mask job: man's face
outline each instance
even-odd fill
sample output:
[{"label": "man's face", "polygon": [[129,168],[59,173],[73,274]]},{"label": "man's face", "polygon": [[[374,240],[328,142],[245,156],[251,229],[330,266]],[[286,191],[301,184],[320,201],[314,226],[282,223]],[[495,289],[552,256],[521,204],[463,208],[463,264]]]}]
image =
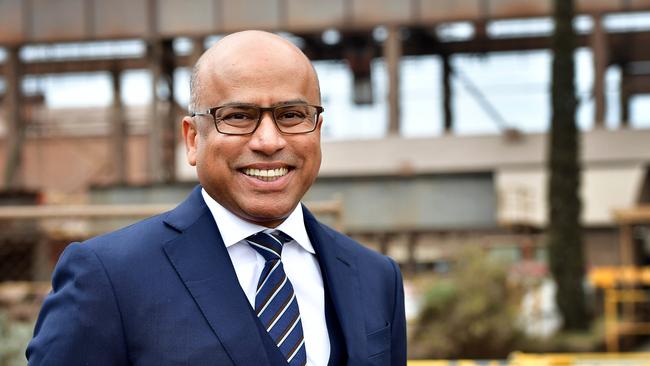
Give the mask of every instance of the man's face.
[{"label": "man's face", "polygon": [[[256,131],[250,135],[238,136],[221,134],[216,129],[210,116],[200,116],[184,119],[183,130],[188,151],[188,161],[197,167],[198,176],[202,185],[213,198],[230,211],[245,220],[269,227],[278,226],[291,212],[316,178],[321,163],[320,134],[322,118],[318,121],[318,128],[311,133],[295,135],[282,134],[275,125],[269,112],[264,114]],[[262,56],[256,60],[245,59],[212,68],[208,65],[202,69],[201,108],[205,109],[229,103],[244,103],[267,107],[289,102],[303,102],[309,104],[319,104],[318,89],[309,67],[296,67],[291,60],[284,60],[273,57],[266,59]]]}]

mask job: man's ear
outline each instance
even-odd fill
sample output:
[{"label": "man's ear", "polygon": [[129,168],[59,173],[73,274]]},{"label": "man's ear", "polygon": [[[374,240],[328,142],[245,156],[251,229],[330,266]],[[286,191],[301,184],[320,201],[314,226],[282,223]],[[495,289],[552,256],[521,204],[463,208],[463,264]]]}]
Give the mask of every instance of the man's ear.
[{"label": "man's ear", "polygon": [[188,163],[192,166],[196,166],[196,162],[197,152],[199,140],[199,133],[196,126],[195,122],[192,117],[185,116],[182,121],[182,131],[185,144],[186,148],[186,154]]}]

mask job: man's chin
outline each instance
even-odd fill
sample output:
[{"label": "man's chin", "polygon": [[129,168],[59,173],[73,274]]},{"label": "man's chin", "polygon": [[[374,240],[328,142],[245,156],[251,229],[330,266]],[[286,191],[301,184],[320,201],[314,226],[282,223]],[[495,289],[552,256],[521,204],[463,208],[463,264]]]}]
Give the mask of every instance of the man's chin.
[{"label": "man's chin", "polygon": [[292,213],[295,206],[291,207],[287,207],[286,209],[278,209],[270,210],[266,209],[260,210],[247,210],[242,217],[246,221],[259,225],[269,227],[276,227],[279,225]]}]

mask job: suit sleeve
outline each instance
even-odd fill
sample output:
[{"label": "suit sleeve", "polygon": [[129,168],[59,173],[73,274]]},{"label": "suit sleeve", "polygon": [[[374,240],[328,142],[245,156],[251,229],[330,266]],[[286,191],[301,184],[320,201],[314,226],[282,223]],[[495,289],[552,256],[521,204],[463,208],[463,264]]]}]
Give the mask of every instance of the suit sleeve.
[{"label": "suit sleeve", "polygon": [[62,365],[71,366],[82,365],[105,366],[112,365],[129,365],[128,361],[121,318],[111,282],[99,258],[93,250],[86,245],[76,243],[67,247],[58,262],[52,277],[52,291],[45,300],[36,324],[33,338],[29,344],[26,354],[30,366],[47,365]]},{"label": "suit sleeve", "polygon": [[407,344],[406,325],[404,299],[403,279],[398,266],[393,260],[390,260],[395,276],[395,296],[393,314],[391,341],[391,366],[406,366],[407,362]]}]

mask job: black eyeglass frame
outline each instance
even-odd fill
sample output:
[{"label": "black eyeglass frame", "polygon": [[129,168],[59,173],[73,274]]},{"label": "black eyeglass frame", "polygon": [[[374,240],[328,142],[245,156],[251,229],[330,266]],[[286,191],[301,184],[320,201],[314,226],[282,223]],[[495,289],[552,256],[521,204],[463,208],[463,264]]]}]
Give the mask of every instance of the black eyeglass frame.
[{"label": "black eyeglass frame", "polygon": [[[283,134],[292,135],[297,135],[311,133],[317,129],[319,116],[324,112],[324,108],[322,106],[297,103],[293,104],[283,104],[271,107],[260,107],[256,105],[248,104],[233,105],[229,104],[210,108],[205,112],[192,112],[190,117],[201,116],[212,116],[215,127],[218,132],[227,135],[244,136],[253,134],[257,129],[261,123],[261,121],[265,112],[270,112],[273,121],[278,131]],[[217,121],[216,112],[220,109],[228,107],[238,107],[236,106],[249,107],[253,107],[259,110],[259,117],[252,131],[245,133],[239,133],[223,132],[219,129]],[[306,106],[316,108],[315,122],[311,130],[302,132],[286,132],[281,129],[276,120],[275,111],[280,108],[286,108],[293,106]]]}]

